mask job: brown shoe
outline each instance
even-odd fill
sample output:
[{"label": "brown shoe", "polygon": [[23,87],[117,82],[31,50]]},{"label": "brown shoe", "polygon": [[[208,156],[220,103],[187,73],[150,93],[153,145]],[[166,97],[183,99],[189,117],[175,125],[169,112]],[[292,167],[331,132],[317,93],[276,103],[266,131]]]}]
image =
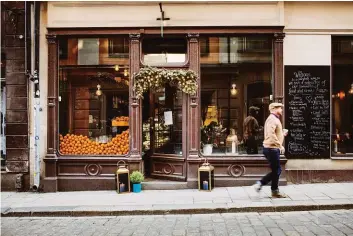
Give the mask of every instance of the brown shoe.
[{"label": "brown shoe", "polygon": [[281,193],[277,190],[278,191],[272,191],[272,198],[286,198],[289,197],[285,194]]}]

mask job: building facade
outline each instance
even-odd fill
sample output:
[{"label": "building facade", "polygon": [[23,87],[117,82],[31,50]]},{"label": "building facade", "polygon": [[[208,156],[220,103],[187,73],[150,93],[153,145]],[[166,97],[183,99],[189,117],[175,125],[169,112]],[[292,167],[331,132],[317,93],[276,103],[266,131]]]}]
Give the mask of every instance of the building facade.
[{"label": "building facade", "polygon": [[[262,153],[263,126],[268,114],[268,105],[272,102],[283,102],[286,106],[283,122],[289,133],[285,143],[286,153],[281,159],[282,170],[280,184],[352,180],[353,160],[352,151],[353,89],[352,71],[353,58],[353,4],[346,2],[274,2],[165,2],[161,4],[154,2],[50,2],[41,4],[39,30],[39,95],[40,120],[29,119],[39,132],[40,145],[35,147],[29,163],[30,172],[40,169],[40,187],[47,191],[99,190],[116,188],[115,172],[118,162],[124,161],[131,171],[140,169],[147,177],[184,182],[191,188],[197,188],[197,168],[207,159],[215,168],[216,186],[250,185],[268,171],[267,162]],[[188,93],[187,73],[195,73],[197,89]],[[171,83],[159,82],[168,75],[176,79]],[[139,76],[147,68],[151,69],[139,82]],[[143,98],[139,97],[139,89],[144,89]],[[36,186],[34,176],[30,182]]]}]

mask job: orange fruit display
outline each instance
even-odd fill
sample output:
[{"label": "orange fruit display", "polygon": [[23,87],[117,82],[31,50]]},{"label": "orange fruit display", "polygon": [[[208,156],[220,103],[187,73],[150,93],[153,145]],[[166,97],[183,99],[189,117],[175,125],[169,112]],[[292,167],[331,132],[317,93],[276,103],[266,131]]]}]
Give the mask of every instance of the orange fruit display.
[{"label": "orange fruit display", "polygon": [[74,155],[126,155],[129,151],[129,129],[119,134],[114,137],[110,142],[106,143],[101,143],[94,141],[90,140],[87,136],[70,134],[67,134],[64,136],[60,134],[59,136],[60,144],[60,152],[65,155],[73,154]]}]

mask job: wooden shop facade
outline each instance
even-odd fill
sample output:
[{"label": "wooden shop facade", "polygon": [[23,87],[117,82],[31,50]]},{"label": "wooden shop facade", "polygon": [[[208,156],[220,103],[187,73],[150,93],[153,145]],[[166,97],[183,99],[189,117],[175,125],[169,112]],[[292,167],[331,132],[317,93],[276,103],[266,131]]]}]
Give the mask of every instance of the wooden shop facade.
[{"label": "wooden shop facade", "polygon": [[[130,171],[138,170],[144,173],[148,180],[158,179],[185,182],[189,188],[197,188],[197,175],[199,166],[207,159],[215,167],[215,186],[251,185],[268,171],[268,164],[262,153],[263,125],[269,113],[268,106],[271,102],[285,102],[283,43],[285,37],[283,19],[283,2],[255,3],[166,3],[160,6],[154,2],[143,3],[47,2],[42,8],[43,36],[40,41],[46,45],[41,52],[45,58],[41,63],[41,74],[47,74],[46,147],[44,161],[43,186],[46,191],[111,190],[116,188],[115,174],[118,161],[125,161]],[[135,77],[143,68],[150,68],[161,73],[170,73],[179,78],[185,78],[185,71],[195,72],[197,89],[192,93],[186,93],[187,84],[177,82],[160,85],[157,81],[161,74],[151,74],[145,78],[148,83],[156,86],[143,93],[143,98],[138,98]],[[285,164],[287,160],[283,155],[281,159],[282,173],[279,184],[286,184]],[[292,73],[299,68],[290,68]]]}]

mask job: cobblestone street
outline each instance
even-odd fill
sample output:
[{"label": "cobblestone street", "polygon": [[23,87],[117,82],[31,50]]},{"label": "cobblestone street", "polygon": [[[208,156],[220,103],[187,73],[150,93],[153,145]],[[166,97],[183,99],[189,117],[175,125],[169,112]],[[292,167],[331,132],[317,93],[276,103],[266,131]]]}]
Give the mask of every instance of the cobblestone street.
[{"label": "cobblestone street", "polygon": [[144,235],[148,236],[159,235],[163,236],[172,235],[215,235],[219,236],[226,235],[244,235],[253,236],[272,235],[276,236],[285,235],[332,235],[336,236],[345,235],[353,235],[353,210],[337,210],[333,211],[328,211],[260,213],[237,213],[215,214],[175,215],[154,216],[150,215],[138,216],[96,217],[23,217],[19,218],[13,217],[2,217],[1,222],[2,231],[1,235],[5,236],[38,235],[42,236],[49,235],[63,235],[67,236],[78,235],[88,236],[93,235]]}]

